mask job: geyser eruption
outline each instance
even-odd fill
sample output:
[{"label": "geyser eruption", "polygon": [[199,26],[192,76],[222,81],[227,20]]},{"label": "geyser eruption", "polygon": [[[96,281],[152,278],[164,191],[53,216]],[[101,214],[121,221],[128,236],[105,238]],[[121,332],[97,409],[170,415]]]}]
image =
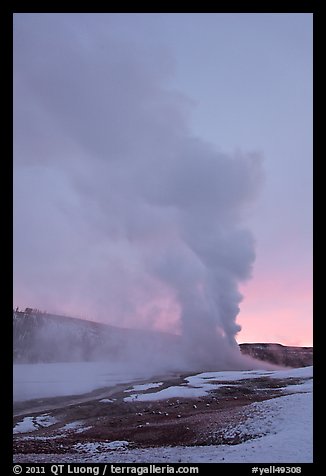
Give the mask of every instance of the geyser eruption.
[{"label": "geyser eruption", "polygon": [[159,277],[173,289],[180,307],[180,318],[185,352],[193,362],[203,366],[229,368],[243,364],[235,339],[236,335],[240,328],[236,321],[240,302],[242,297],[238,291],[239,281],[249,278],[254,256],[254,244],[251,234],[241,227],[241,213],[246,202],[256,189],[259,169],[256,157],[231,157],[212,152],[204,143],[188,139],[183,141],[186,152],[177,158],[178,170],[171,163],[171,173],[164,181],[163,187],[169,189],[168,194],[161,200],[160,205],[173,207],[176,219],[174,227],[179,233],[162,246],[158,256],[152,255],[149,261],[151,267]]},{"label": "geyser eruption", "polygon": [[15,201],[14,257],[15,301],[55,312],[86,316],[123,327],[160,329],[181,334],[180,360],[192,366],[218,369],[247,367],[234,340],[239,328],[236,320],[241,299],[238,283],[249,278],[254,257],[254,240],[242,223],[243,213],[255,194],[260,178],[260,159],[252,154],[224,154],[199,138],[193,136],[187,124],[189,101],[179,93],[167,89],[166,82],[173,73],[172,62],[166,55],[157,59],[150,50],[113,39],[109,31],[110,16],[73,15],[68,23],[63,15],[42,15],[16,16],[14,61]]}]

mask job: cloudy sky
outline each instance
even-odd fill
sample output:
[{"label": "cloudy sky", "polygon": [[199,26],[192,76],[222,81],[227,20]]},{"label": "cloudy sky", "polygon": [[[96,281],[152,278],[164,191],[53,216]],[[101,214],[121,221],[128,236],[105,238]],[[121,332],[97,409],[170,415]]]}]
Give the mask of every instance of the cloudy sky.
[{"label": "cloudy sky", "polygon": [[278,342],[291,345],[312,345],[312,14],[14,14],[14,306],[33,307],[90,318],[118,325],[198,333],[202,323],[217,326],[221,335],[242,342]]}]

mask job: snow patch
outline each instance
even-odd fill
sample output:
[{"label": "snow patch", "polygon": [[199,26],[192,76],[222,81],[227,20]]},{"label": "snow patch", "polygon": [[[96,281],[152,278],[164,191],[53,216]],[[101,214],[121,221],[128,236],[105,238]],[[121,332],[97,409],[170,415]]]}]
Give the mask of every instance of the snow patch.
[{"label": "snow patch", "polygon": [[61,431],[72,430],[79,429],[82,425],[83,427],[83,422],[81,421],[74,421],[76,422],[72,422],[65,425],[61,428]]},{"label": "snow patch", "polygon": [[33,417],[25,417],[21,422],[17,423],[13,429],[13,433],[15,434],[20,433],[24,433],[31,432],[37,429],[35,426],[34,419]]},{"label": "snow patch", "polygon": [[159,387],[164,384],[162,383],[164,382],[159,382],[157,383],[152,383],[146,384],[134,385],[132,389],[128,389],[124,391],[126,392],[141,391]]},{"label": "snow patch", "polygon": [[37,426],[46,427],[52,426],[53,424],[57,423],[57,419],[47,414],[43,414],[34,418],[34,420]]},{"label": "snow patch", "polygon": [[79,443],[73,446],[77,451],[83,453],[102,453],[106,451],[115,450],[119,450],[126,449],[130,442],[123,440],[117,440],[110,442],[97,442]]},{"label": "snow patch", "polygon": [[117,440],[106,444],[106,447],[109,449],[113,449],[115,450],[127,447],[129,444],[129,442],[127,441],[122,440],[122,441]]},{"label": "snow patch", "polygon": [[196,386],[201,386],[208,382],[215,382],[213,381],[222,382],[230,382],[234,381],[235,383],[239,381],[244,380],[263,377],[270,376],[271,372],[261,371],[226,371],[222,372],[207,372],[191,376],[186,378],[189,384]]},{"label": "snow patch", "polygon": [[58,422],[54,417],[47,414],[44,414],[36,417],[25,417],[22,421],[17,423],[13,429],[13,434],[31,432],[41,428],[48,427]]},{"label": "snow patch", "polygon": [[82,427],[76,430],[75,433],[82,433],[92,428],[92,426],[85,426],[87,427]]},{"label": "snow patch", "polygon": [[140,394],[134,394],[128,397],[124,398],[124,402],[132,402],[139,401],[143,402],[152,401],[163,400],[171,398],[196,398],[205,396],[209,390],[217,388],[215,385],[206,385],[205,387],[197,388],[188,387],[182,386],[172,386],[159,391],[154,393]]},{"label": "snow patch", "polygon": [[30,436],[22,436],[21,439],[24,440],[30,440],[34,441],[37,440],[41,441],[46,440],[56,440],[56,439],[65,437],[68,435],[59,434],[55,434],[57,435],[49,436],[34,436],[36,435]]}]

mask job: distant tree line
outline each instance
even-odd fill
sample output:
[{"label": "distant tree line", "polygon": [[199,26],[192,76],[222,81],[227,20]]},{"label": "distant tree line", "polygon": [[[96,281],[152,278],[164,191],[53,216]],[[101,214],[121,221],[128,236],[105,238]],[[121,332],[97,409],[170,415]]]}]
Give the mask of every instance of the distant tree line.
[{"label": "distant tree line", "polygon": [[32,308],[26,307],[25,310],[19,310],[19,307],[15,307],[17,308],[13,311],[16,312],[21,312],[27,314],[46,314],[47,312],[36,308]]}]

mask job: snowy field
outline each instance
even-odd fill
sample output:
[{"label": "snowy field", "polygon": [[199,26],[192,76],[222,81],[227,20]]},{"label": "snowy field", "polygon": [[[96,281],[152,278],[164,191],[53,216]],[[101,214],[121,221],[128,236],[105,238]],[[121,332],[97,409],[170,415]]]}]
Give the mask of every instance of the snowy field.
[{"label": "snowy field", "polygon": [[[185,378],[186,383],[176,386],[172,386],[150,393],[137,393],[143,391],[154,388],[160,387],[163,383],[151,383],[144,385],[137,385],[125,391],[127,392],[136,392],[123,399],[126,402],[141,401],[145,402],[154,401],[172,398],[194,398],[203,397],[208,394],[211,390],[217,390],[225,386],[237,386],[237,382],[244,380],[248,380],[265,377],[270,378],[284,379],[291,378],[302,378],[310,380],[312,377],[312,367],[303,368],[279,371],[236,371],[214,372],[208,372],[195,375]],[[302,392],[301,386],[295,385],[290,387],[286,387],[287,391]],[[310,388],[310,382],[305,384]]]},{"label": "snowy field", "polygon": [[28,364],[15,364],[13,367],[13,391],[14,401],[21,401],[31,399],[84,394],[100,388],[109,387],[122,383],[130,382],[140,379],[148,378],[152,376],[151,372],[144,370],[136,370],[129,372],[123,367],[116,365],[111,365],[107,362],[75,362],[73,363],[50,363]]},{"label": "snowy field", "polygon": [[[115,454],[112,461],[123,462],[137,461],[158,462],[226,462],[266,462],[312,462],[313,443],[312,412],[312,367],[279,371],[248,371],[208,372],[189,377],[187,386],[173,386],[154,393],[134,394],[124,400],[130,400],[153,401],[164,398],[176,398],[204,396],[209,391],[223,385],[222,382],[234,382],[234,386],[240,380],[264,377],[282,379],[304,378],[303,384],[285,386],[282,390],[291,394],[259,403],[253,403],[247,410],[248,417],[245,424],[238,425],[229,429],[227,436],[237,435],[249,437],[249,440],[238,445],[230,446],[225,445],[201,447],[181,447],[139,450],[121,451]],[[108,454],[101,455],[102,461],[108,461]],[[145,389],[152,388],[154,384],[149,384]],[[133,390],[141,390],[135,386]]]},{"label": "snowy field", "polygon": [[[209,393],[214,388],[215,396],[224,384],[237,386],[242,380],[261,378],[284,380],[284,387],[279,388],[280,396],[243,406],[243,418],[226,428],[223,436],[231,438],[235,435],[242,437],[241,443],[232,445],[184,446],[166,446],[151,448],[134,448],[133,442],[128,440],[79,442],[77,438],[73,448],[76,453],[60,454],[41,454],[15,455],[15,460],[21,462],[54,462],[58,463],[81,462],[103,462],[130,463],[134,462],[173,463],[196,463],[205,462],[226,463],[230,462],[265,463],[308,463],[313,461],[312,403],[313,367],[276,371],[226,372],[209,372],[187,377],[182,384],[161,389],[162,382],[154,381],[148,384],[135,385],[125,391],[124,400],[128,402],[133,400],[152,401],[168,398],[192,398]],[[26,417],[14,427],[14,433],[24,439],[34,439],[33,434],[39,425],[48,426],[55,423],[47,413],[33,418]],[[81,433],[88,428],[83,428],[83,422],[78,422],[61,427],[60,433],[64,434],[67,430],[75,429],[76,433]],[[108,405],[113,400],[107,400]]]}]

